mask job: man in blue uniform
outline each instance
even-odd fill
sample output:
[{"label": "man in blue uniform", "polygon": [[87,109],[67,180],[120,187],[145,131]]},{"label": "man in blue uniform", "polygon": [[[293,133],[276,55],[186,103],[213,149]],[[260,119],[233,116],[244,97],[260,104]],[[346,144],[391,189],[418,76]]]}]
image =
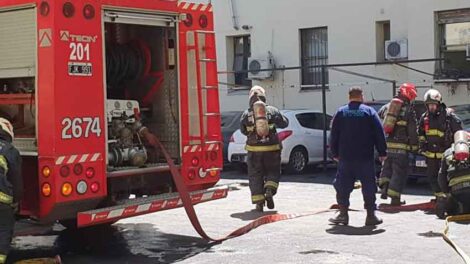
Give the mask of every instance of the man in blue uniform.
[{"label": "man in blue uniform", "polygon": [[375,175],[374,160],[374,146],[377,150],[382,163],[386,158],[386,143],[385,136],[381,122],[375,110],[363,104],[363,93],[361,87],[352,87],[349,91],[349,104],[339,108],[332,122],[331,137],[331,149],[334,159],[339,163],[336,177],[334,181],[334,186],[336,190],[336,198],[340,209],[339,213],[336,217],[329,220],[332,224],[342,224],[347,225],[349,222],[348,212],[350,195],[353,190],[355,181],[360,180],[362,184],[362,190],[364,201],[364,206],[367,211],[367,215],[365,225],[372,226],[381,224],[382,220],[375,215],[376,207],[376,199],[375,195],[377,190]]}]

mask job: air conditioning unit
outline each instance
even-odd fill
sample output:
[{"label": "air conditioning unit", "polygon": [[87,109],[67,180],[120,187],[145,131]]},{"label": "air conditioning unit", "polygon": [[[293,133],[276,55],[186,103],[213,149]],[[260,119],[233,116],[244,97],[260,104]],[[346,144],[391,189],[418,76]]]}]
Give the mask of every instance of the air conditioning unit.
[{"label": "air conditioning unit", "polygon": [[[269,56],[265,59],[253,58],[249,58],[248,61],[248,68],[249,72],[248,75],[248,79],[255,80],[260,80],[272,78],[273,76],[274,61],[272,57],[273,56]],[[264,70],[265,71],[260,71],[260,70]]]},{"label": "air conditioning unit", "polygon": [[404,39],[400,40],[390,40],[385,42],[385,56],[386,60],[393,60],[404,59],[408,58],[408,41],[407,39]]}]

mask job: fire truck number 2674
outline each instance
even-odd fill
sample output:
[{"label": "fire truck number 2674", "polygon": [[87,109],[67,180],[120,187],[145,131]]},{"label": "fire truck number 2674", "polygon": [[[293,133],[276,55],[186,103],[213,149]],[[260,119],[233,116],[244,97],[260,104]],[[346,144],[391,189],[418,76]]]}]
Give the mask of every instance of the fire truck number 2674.
[{"label": "fire truck number 2674", "polygon": [[93,117],[85,117],[81,118],[64,118],[62,122],[62,139],[83,138],[81,137],[88,138],[93,134],[100,137],[102,131],[100,127],[100,121],[99,117],[91,118]]}]

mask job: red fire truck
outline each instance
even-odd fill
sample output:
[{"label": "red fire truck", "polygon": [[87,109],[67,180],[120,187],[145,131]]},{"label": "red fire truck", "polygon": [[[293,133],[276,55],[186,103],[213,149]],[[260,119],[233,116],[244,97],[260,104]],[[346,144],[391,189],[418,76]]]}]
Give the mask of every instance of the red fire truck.
[{"label": "red fire truck", "polygon": [[149,146],[139,132],[144,126],[159,138],[179,170],[195,204],[226,197],[228,188],[216,187],[222,166],[220,118],[212,5],[188,3],[171,0],[1,0],[0,8],[0,116],[7,117],[15,124],[15,146],[20,150],[23,160],[24,198],[20,205],[20,214],[45,223],[60,221],[81,227],[113,222],[123,218],[179,207],[182,203],[171,176],[169,165],[160,151]]}]

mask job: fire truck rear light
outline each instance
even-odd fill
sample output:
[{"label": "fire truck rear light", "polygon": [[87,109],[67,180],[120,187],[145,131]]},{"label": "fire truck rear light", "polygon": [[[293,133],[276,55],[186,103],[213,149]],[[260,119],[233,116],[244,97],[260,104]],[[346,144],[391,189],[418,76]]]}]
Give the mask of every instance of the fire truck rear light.
[{"label": "fire truck rear light", "polygon": [[192,169],[190,170],[189,170],[188,174],[188,178],[191,180],[195,179],[196,174],[194,170]]},{"label": "fire truck rear light", "polygon": [[62,195],[67,196],[68,196],[72,193],[73,189],[72,185],[69,183],[64,183],[62,186],[61,190],[62,194]]},{"label": "fire truck rear light", "polygon": [[217,159],[217,152],[215,151],[211,151],[210,154],[210,158],[213,162],[214,161]]},{"label": "fire truck rear light", "polygon": [[42,175],[47,178],[48,177],[51,175],[51,170],[48,166],[44,166],[42,170]]},{"label": "fire truck rear light", "polygon": [[42,186],[41,191],[43,196],[48,197],[51,195],[51,187],[49,183],[44,183]]},{"label": "fire truck rear light", "polygon": [[80,175],[83,171],[83,166],[80,164],[76,164],[73,169],[73,170],[76,175]]},{"label": "fire truck rear light", "polygon": [[65,4],[64,2],[63,8],[63,12],[64,16],[68,18],[73,17],[75,13],[75,9],[74,5],[70,2],[66,2]]},{"label": "fire truck rear light", "polygon": [[95,182],[91,184],[90,188],[93,193],[95,193],[99,191],[99,183]]},{"label": "fire truck rear light", "polygon": [[199,165],[199,159],[196,157],[194,157],[191,161],[192,166],[196,167],[197,166]]},{"label": "fire truck rear light", "polygon": [[70,170],[69,166],[65,165],[61,167],[60,170],[60,174],[62,177],[66,177],[70,175]]},{"label": "fire truck rear light", "polygon": [[87,168],[87,169],[85,173],[87,178],[93,178],[95,174],[95,172],[94,168],[91,167]]},{"label": "fire truck rear light", "polygon": [[89,4],[85,5],[85,6],[83,10],[83,14],[86,19],[90,19],[94,18],[95,14],[95,10],[93,6]]},{"label": "fire truck rear light", "polygon": [[199,17],[199,21],[198,21],[201,28],[206,28],[208,25],[208,20],[206,15],[202,15]]},{"label": "fire truck rear light", "polygon": [[48,3],[44,1],[43,1],[40,6],[40,13],[42,16],[46,16],[48,15],[50,11],[50,7]]},{"label": "fire truck rear light", "polygon": [[218,171],[214,169],[215,170],[211,170],[209,173],[211,177],[213,177],[217,176],[218,172]]},{"label": "fire truck rear light", "polygon": [[78,182],[76,189],[77,191],[77,193],[82,194],[86,193],[86,192],[88,188],[88,186],[86,182],[85,181],[82,181]]}]

